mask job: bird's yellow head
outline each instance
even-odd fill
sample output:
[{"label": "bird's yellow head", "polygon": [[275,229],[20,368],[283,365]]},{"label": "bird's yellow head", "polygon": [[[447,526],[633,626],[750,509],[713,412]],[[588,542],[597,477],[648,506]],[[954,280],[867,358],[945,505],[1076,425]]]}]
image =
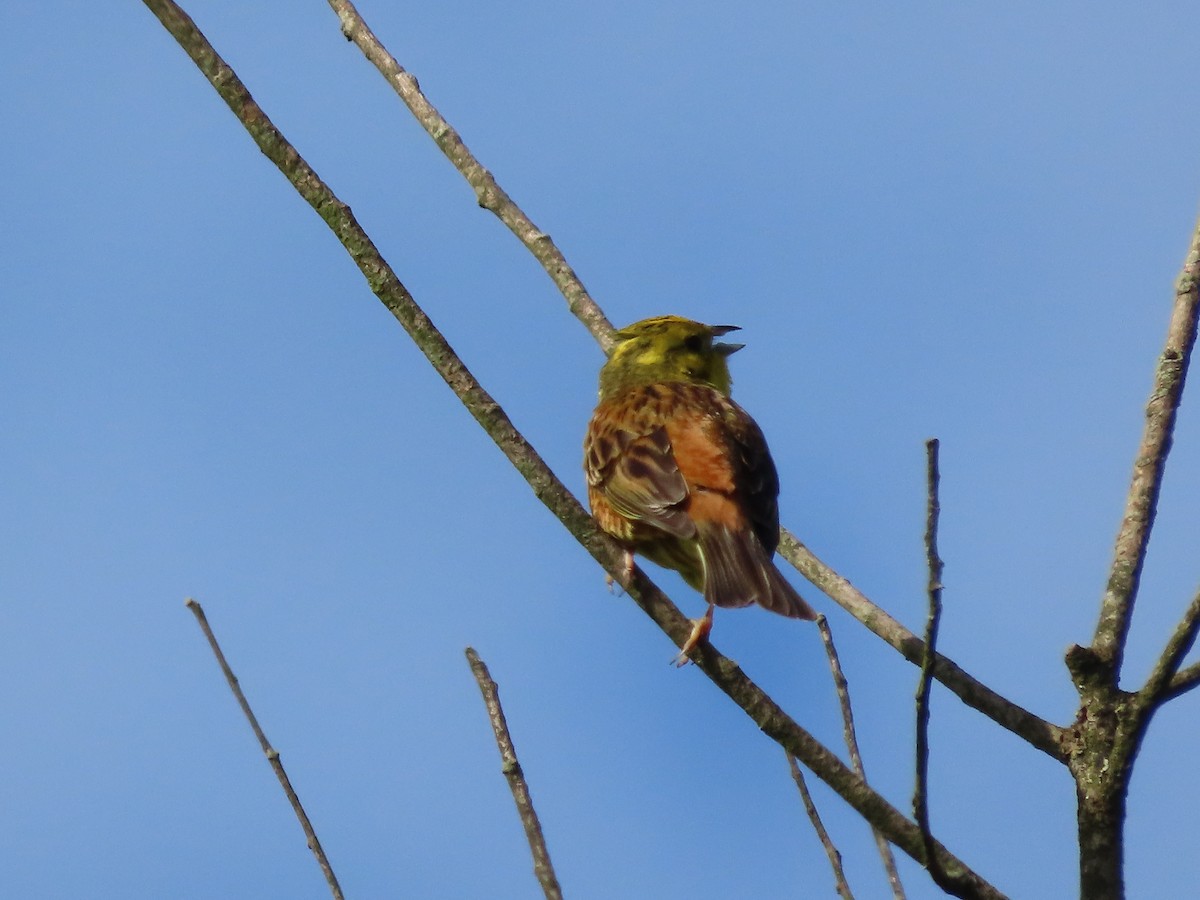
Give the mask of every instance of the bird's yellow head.
[{"label": "bird's yellow head", "polygon": [[639,321],[616,332],[616,342],[611,355],[600,374],[600,396],[602,400],[628,387],[661,382],[678,382],[709,385],[727,396],[732,383],[726,358],[745,345],[714,342],[715,338],[739,329],[735,326],[711,326],[675,316],[662,316]]}]

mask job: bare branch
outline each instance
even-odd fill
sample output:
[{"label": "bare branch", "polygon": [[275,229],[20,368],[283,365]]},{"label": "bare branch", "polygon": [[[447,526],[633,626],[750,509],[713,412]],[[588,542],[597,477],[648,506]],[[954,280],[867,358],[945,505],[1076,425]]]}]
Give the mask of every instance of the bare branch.
[{"label": "bare branch", "polygon": [[835,880],[836,893],[845,900],[854,900],[853,895],[846,879],[841,855],[831,840],[812,799],[802,772],[795,758],[789,754],[786,754],[792,776],[800,792],[803,804],[815,831],[829,859]]},{"label": "bare branch", "polygon": [[417,79],[404,69],[377,38],[349,0],[329,0],[329,4],[338,16],[343,34],[355,44],[384,77],[433,140],[474,190],[479,205],[495,214],[513,233],[541,264],[567,301],[569,310],[583,323],[607,353],[611,349],[613,328],[604,314],[590,296],[579,278],[548,234],[540,230],[499,185],[491,173],[475,158],[460,136],[421,91]]},{"label": "bare branch", "polygon": [[1143,710],[1150,712],[1172,696],[1173,679],[1177,672],[1182,661],[1194,644],[1200,625],[1200,591],[1198,591],[1181,619],[1142,689],[1138,693],[1138,702]]},{"label": "bare branch", "polygon": [[[873,603],[847,580],[819,559],[788,530],[782,529],[779,553],[790,562],[810,581],[875,634],[899,652],[908,661],[920,666],[925,656],[925,643],[881,608]],[[1059,762],[1066,762],[1061,745],[1063,732],[1061,728],[1041,718],[1009,700],[972,677],[948,657],[936,653],[933,676],[967,704]]]},{"label": "bare branch", "polygon": [[201,606],[195,599],[189,598],[185,604],[193,613],[219,664],[228,684],[261,746],[306,836],[307,845],[316,858],[335,900],[342,900],[343,895],[335,874],[311,823],[286,773],[278,753],[268,741],[240,686],[238,681],[227,661]]},{"label": "bare branch", "polygon": [[[363,273],[369,285],[492,439],[529,483],[536,495],[678,646],[682,646],[692,627],[678,609],[638,568],[626,574],[622,549],[602,532],[458,358],[379,253],[348,208],[315,173],[257,105],[234,71],[222,60],[187,15],[170,0],[143,0],[204,74],[260,147],[326,222]],[[705,643],[695,659],[697,666],[771,738],[799,759],[906,853],[921,861],[925,854],[918,829],[790,717],[732,661]],[[972,885],[974,897],[999,898],[1003,895],[939,844],[933,849],[947,872],[956,873]]]},{"label": "bare branch", "polygon": [[916,769],[913,808],[926,850],[926,865],[935,883],[953,896],[962,896],[956,880],[943,870],[933,850],[933,838],[930,828],[928,806],[928,784],[930,697],[937,637],[942,609],[943,563],[937,550],[937,534],[940,515],[939,484],[939,440],[931,439],[926,442],[927,464],[927,510],[925,540],[928,574],[928,612],[924,640],[925,650],[916,698]]},{"label": "bare branch", "polygon": [[1135,457],[1132,478],[1122,522],[1115,543],[1114,556],[1091,648],[1111,685],[1118,687],[1125,643],[1152,526],[1190,358],[1196,339],[1200,297],[1200,225],[1198,221],[1176,287],[1176,294],[1165,346],[1158,363],[1154,386],[1146,408],[1146,420],[1142,440]]},{"label": "bare branch", "polygon": [[1191,690],[1200,684],[1200,661],[1180,670],[1172,679],[1162,695],[1164,701],[1177,697]]},{"label": "bare branch", "polygon": [[484,700],[502,761],[502,771],[509,785],[530,846],[534,864],[534,872],[548,900],[562,900],[562,892],[555,875],[540,823],[533,805],[531,796],[520,765],[499,698],[498,686],[491,677],[486,665],[473,648],[467,647],[465,653]]},{"label": "bare branch", "polygon": [[[865,782],[866,776],[857,740],[847,680],[842,669],[827,619],[824,615],[818,615],[816,622],[825,648],[841,711],[844,737],[853,770]],[[885,836],[876,828],[871,829],[895,900],[904,900],[905,894],[890,845]]]}]

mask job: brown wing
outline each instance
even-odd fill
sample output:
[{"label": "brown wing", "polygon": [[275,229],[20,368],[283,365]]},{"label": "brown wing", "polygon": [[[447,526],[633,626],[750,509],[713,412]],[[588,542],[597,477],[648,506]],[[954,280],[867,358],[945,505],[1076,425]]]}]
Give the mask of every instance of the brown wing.
[{"label": "brown wing", "polygon": [[678,538],[689,538],[695,536],[695,527],[685,509],[689,489],[676,463],[665,427],[641,421],[643,417],[622,415],[621,407],[599,406],[589,426],[585,442],[585,471],[590,488],[599,492],[616,513],[626,518],[645,523]]}]

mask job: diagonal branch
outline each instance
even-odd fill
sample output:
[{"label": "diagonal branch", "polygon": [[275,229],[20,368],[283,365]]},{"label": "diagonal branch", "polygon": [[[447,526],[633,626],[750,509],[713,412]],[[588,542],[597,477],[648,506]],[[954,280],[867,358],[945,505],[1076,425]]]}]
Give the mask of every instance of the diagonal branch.
[{"label": "diagonal branch", "polygon": [[795,758],[788,753],[787,758],[791,774],[801,796],[803,806],[829,860],[833,872],[836,892],[844,900],[855,900],[846,878],[843,865],[842,855],[830,838],[809,791],[804,776]]},{"label": "diagonal branch", "polygon": [[1182,661],[1194,644],[1200,627],[1200,591],[1198,591],[1188,607],[1169,640],[1143,688],[1138,693],[1139,701],[1144,709],[1151,709],[1169,699],[1172,683]]},{"label": "diagonal branch", "polygon": [[1200,661],[1179,671],[1170,681],[1162,695],[1164,701],[1177,697],[1191,690],[1200,685]]},{"label": "diagonal branch", "polygon": [[[481,205],[496,214],[537,258],[567,300],[569,308],[607,352],[612,345],[612,327],[549,236],[538,229],[469,150],[458,133],[422,92],[416,78],[401,66],[372,31],[349,0],[327,0],[340,20],[342,31],[385,78],[425,130],[472,187]],[[808,550],[784,528],[779,552],[809,580],[918,667],[925,653],[920,639],[858,591]],[[946,657],[938,655],[933,676],[971,706],[1057,760],[1064,761],[1060,746],[1061,730],[983,685]]]},{"label": "diagonal branch", "polygon": [[486,665],[473,648],[467,646],[465,653],[484,700],[502,762],[502,771],[510,788],[529,843],[534,864],[534,872],[548,900],[562,900],[563,894],[554,871],[542,829],[511,736],[499,697],[499,690]]},{"label": "diagonal branch", "polygon": [[[841,711],[843,723],[843,734],[852,767],[856,774],[865,781],[866,775],[859,748],[847,680],[844,674],[827,619],[824,615],[818,615],[816,622],[825,649]],[[895,900],[905,900],[906,896],[889,843],[884,835],[876,828],[871,829]]]},{"label": "diagonal branch", "polygon": [[1115,543],[1114,556],[1091,648],[1110,685],[1118,688],[1125,643],[1141,574],[1191,354],[1197,334],[1197,320],[1200,310],[1200,227],[1197,223],[1176,288],[1175,300],[1164,349],[1159,359],[1153,389],[1146,408],[1146,421],[1141,443],[1136,453],[1131,484],[1121,525]]},{"label": "diagonal branch", "polygon": [[[674,642],[681,647],[691,630],[690,622],[638,568],[627,574],[622,550],[602,532],[458,358],[380,254],[348,208],[316,174],[258,106],[243,83],[206,40],[189,17],[171,0],[143,0],[210,82],[259,146],[332,230],[363,273],[371,289],[396,318],[477,421],[528,482],[536,495]],[[915,860],[925,858],[919,829],[791,718],[733,662],[705,643],[694,658],[697,666],[770,737],[803,762],[866,819]],[[1000,898],[1004,896],[938,843],[934,849],[941,865],[971,885],[973,898]]]},{"label": "diagonal branch", "polygon": [[491,173],[473,155],[457,132],[420,90],[417,79],[403,68],[377,38],[349,0],[327,0],[338,16],[343,34],[355,44],[384,77],[429,135],[474,190],[479,205],[496,215],[517,237],[545,269],[567,301],[569,310],[585,325],[607,353],[612,345],[612,327],[550,236],[539,229],[499,185]]},{"label": "diagonal branch", "polygon": [[326,880],[334,900],[343,900],[344,896],[330,862],[306,812],[288,777],[277,750],[271,745],[261,727],[225,656],[200,604],[194,598],[188,598],[185,604],[194,615],[222,671],[231,690],[271,766],[305,834],[307,845],[314,855]]}]

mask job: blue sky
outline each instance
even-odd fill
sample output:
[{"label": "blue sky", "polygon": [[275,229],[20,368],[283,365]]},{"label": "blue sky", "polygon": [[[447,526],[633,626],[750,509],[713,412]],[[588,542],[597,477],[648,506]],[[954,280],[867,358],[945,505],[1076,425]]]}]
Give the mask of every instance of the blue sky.
[{"label": "blue sky", "polygon": [[[530,897],[538,891],[463,647],[476,646],[496,677],[563,887],[571,898],[832,896],[830,876],[777,749],[695,669],[671,670],[672,647],[543,509],[382,308],[327,230],[259,151],[143,5],[51,3],[0,27],[7,225],[0,265],[0,655],[1,879],[14,897],[326,897],[300,832],[182,601],[199,598],[311,815],[349,897]],[[781,475],[783,520],[825,560],[914,630],[923,617],[923,439],[942,439],[943,651],[997,690],[1059,724],[1076,708],[1062,653],[1091,634],[1178,268],[1200,199],[1200,149],[1189,4],[904,4],[581,4],[360,4],[367,20],[518,202],[554,238],[615,323],[667,312],[743,326],[734,393],[767,431]],[[278,125],[344,200],[463,358],[572,489],[582,493],[579,448],[602,357],[529,254],[486,212],[321,4],[207,2],[186,7]],[[1013,897],[1063,897],[1075,892],[1073,784],[1061,768],[938,690],[934,695],[932,817],[947,845]],[[1193,695],[1167,708],[1150,732],[1133,782],[1127,838],[1130,897],[1184,896],[1200,878],[1190,821],[1200,795],[1187,754],[1200,738]],[[1127,686],[1138,685],[1196,586],[1200,530],[1200,418],[1185,400],[1130,644]],[[869,778],[901,809],[910,803],[915,670],[809,586],[805,595],[830,616],[851,685]],[[714,641],[820,739],[841,747],[836,705],[815,629],[755,610],[718,614]],[[886,895],[867,829],[815,780],[812,788],[861,899]],[[689,615],[702,604],[676,577],[655,573]],[[924,875],[901,858],[910,897],[936,896]]]}]

